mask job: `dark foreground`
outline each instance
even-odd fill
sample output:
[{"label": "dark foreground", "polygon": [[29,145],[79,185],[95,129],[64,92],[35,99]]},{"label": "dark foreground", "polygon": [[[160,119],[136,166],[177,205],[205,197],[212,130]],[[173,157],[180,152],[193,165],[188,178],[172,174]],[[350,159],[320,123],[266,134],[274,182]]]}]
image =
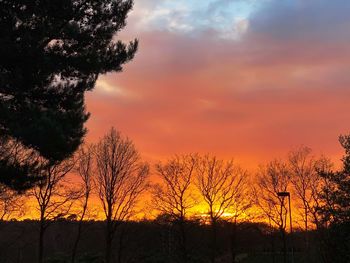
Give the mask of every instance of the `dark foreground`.
[{"label": "dark foreground", "polygon": [[[214,246],[212,231],[210,227],[196,222],[187,223],[185,229],[185,247],[179,240],[180,235],[178,226],[161,220],[155,221],[131,222],[120,225],[114,241],[113,252],[113,262],[120,263],[151,263],[191,262],[211,262],[213,253],[215,253],[216,262],[238,262],[249,263],[262,262],[267,263],[292,262],[292,254],[294,254],[294,262],[326,262],[331,250],[330,239],[325,240],[325,236],[329,237],[329,233],[309,232],[295,232],[292,236],[286,235],[286,254],[283,246],[284,242],[279,231],[271,229],[263,224],[244,223],[236,226],[228,223],[222,223],[218,225],[216,242]],[[38,222],[28,220],[20,222],[2,222],[0,227],[0,263],[26,263],[37,262]],[[73,243],[76,237],[78,222],[65,220],[53,221],[45,237],[45,262],[56,263],[65,263],[71,262],[71,255]],[[83,263],[103,263],[104,247],[104,223],[96,221],[84,222],[82,235],[78,249],[76,262]],[[346,257],[342,256],[337,259],[333,258],[330,262],[346,262]],[[336,245],[334,249],[340,249],[344,243]]]}]

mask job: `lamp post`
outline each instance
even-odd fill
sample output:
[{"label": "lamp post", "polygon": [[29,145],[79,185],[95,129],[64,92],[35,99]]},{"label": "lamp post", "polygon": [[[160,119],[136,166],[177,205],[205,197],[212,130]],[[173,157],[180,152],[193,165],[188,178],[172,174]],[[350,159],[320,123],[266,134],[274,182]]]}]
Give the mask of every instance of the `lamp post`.
[{"label": "lamp post", "polygon": [[292,220],[291,203],[290,192],[283,191],[285,192],[279,192],[277,193],[278,197],[279,197],[283,198],[288,197],[289,206],[289,210],[290,226],[291,243],[292,260],[292,263],[294,263],[294,248],[292,234],[293,230],[292,225]]}]

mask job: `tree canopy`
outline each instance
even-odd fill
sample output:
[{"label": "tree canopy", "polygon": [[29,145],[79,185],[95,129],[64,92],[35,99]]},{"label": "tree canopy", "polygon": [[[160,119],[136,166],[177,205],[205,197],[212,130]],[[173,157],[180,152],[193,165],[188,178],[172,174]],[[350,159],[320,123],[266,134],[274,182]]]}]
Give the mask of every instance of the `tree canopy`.
[{"label": "tree canopy", "polygon": [[324,222],[337,223],[350,223],[350,135],[342,135],[339,139],[341,146],[345,149],[345,154],[342,159],[342,169],[338,171],[327,171],[329,172],[320,171],[320,174],[328,183],[325,185],[321,194],[324,204],[320,209],[320,214],[322,215]]},{"label": "tree canopy", "polygon": [[[86,132],[85,123],[90,115],[85,108],[84,96],[85,92],[93,89],[99,74],[116,71],[121,71],[124,64],[133,59],[138,47],[138,41],[134,40],[127,44],[115,39],[116,33],[125,27],[127,15],[132,8],[133,0],[103,0],[99,1],[81,0],[0,0],[0,135],[20,142],[23,146],[36,151],[50,162],[59,162],[70,156],[80,145]],[[4,175],[7,168],[2,164],[0,174]],[[0,183],[6,183],[1,175]]]}]

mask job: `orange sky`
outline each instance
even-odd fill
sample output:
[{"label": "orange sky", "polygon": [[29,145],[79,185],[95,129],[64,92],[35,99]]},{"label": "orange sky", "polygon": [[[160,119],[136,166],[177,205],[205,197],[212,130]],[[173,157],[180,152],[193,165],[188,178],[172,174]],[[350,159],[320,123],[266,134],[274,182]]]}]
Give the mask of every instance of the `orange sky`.
[{"label": "orange sky", "polygon": [[[94,141],[114,126],[132,139],[147,160],[156,160],[176,153],[197,152],[210,152],[225,158],[233,157],[247,168],[254,168],[258,164],[287,153],[293,146],[308,145],[317,153],[324,153],[336,160],[340,158],[342,150],[337,141],[338,135],[349,132],[350,92],[350,76],[348,72],[350,63],[350,48],[347,34],[350,19],[341,5],[344,1],[308,3],[304,1],[264,1],[248,6],[243,5],[243,1],[236,1],[243,6],[227,5],[227,1],[203,1],[212,4],[217,3],[218,11],[205,10],[204,4],[199,11],[190,4],[176,5],[167,5],[168,1],[137,0],[126,29],[120,37],[127,40],[137,37],[140,41],[140,49],[135,59],[124,68],[124,72],[100,77],[95,90],[87,95],[87,108],[92,114],[87,126],[89,130],[87,141]],[[233,20],[232,29],[229,23],[223,28],[209,19],[222,14],[222,19]],[[233,13],[225,14],[225,9],[231,8]],[[204,10],[210,15],[203,16]]]},{"label": "orange sky", "polygon": [[[135,0],[135,7],[128,20],[128,25],[119,37],[124,40],[140,39],[140,47],[135,59],[124,67],[124,72],[105,75],[100,77],[94,90],[86,95],[87,110],[92,114],[87,124],[88,132],[86,140],[94,143],[113,126],[132,139],[144,158],[153,163],[175,154],[194,152],[215,154],[220,158],[233,158],[247,170],[254,172],[258,165],[277,157],[285,157],[288,151],[302,145],[311,147],[315,154],[324,153],[338,163],[343,153],[337,140],[338,135],[350,132],[350,70],[350,20],[348,15],[350,0],[320,0],[314,1],[292,0],[204,0],[200,1],[176,0]],[[35,217],[38,213],[32,208],[24,217]],[[93,208],[98,207],[98,202],[94,199]],[[103,218],[100,210],[97,218]]]}]

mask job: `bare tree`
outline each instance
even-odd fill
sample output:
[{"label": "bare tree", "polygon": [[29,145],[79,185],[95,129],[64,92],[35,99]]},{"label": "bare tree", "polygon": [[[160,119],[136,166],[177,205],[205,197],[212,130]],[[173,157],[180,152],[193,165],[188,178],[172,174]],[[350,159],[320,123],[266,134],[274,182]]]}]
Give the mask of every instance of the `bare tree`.
[{"label": "bare tree", "polygon": [[4,186],[0,186],[0,221],[6,221],[11,219],[12,218],[17,218],[23,216],[25,212],[25,204],[23,196],[18,194],[17,192],[11,190]]},{"label": "bare tree", "polygon": [[157,172],[161,179],[162,183],[154,185],[152,193],[153,193],[153,204],[156,209],[162,213],[171,217],[172,221],[179,225],[180,235],[179,245],[181,250],[181,262],[187,262],[188,258],[187,252],[186,235],[186,222],[189,209],[193,208],[196,203],[193,193],[192,181],[198,157],[197,155],[193,154],[177,156],[170,159],[164,164],[160,163],[156,165]]},{"label": "bare tree", "polygon": [[250,186],[250,182],[248,176],[243,176],[241,181],[236,187],[236,193],[232,205],[228,209],[228,213],[227,219],[232,225],[230,236],[230,247],[232,262],[235,263],[236,259],[237,235],[237,229],[241,223],[246,222],[252,218],[252,215],[248,213],[252,207],[254,201],[252,197],[252,190],[253,190]]},{"label": "bare tree", "polygon": [[[325,182],[319,174],[319,171],[323,171],[330,170],[332,166],[331,162],[326,157],[315,158],[312,154],[311,148],[306,147],[301,147],[289,153],[289,162],[291,170],[291,182],[293,186],[295,195],[301,203],[302,211],[301,213],[304,221],[304,228],[306,232],[305,237],[306,247],[308,252],[309,241],[308,238],[308,232],[310,221],[318,228],[319,226],[318,209],[320,206],[320,198],[319,194]],[[311,217],[311,220],[308,218]]]},{"label": "bare tree", "polygon": [[216,239],[217,233],[217,221],[227,212],[234,203],[236,198],[238,198],[240,188],[243,183],[247,173],[233,163],[233,161],[228,161],[220,160],[213,156],[206,155],[200,158],[197,167],[197,180],[196,184],[201,195],[208,209],[208,214],[212,230],[212,245],[211,262],[215,262],[217,251]]},{"label": "bare tree", "polygon": [[[308,229],[311,222],[318,231],[318,241],[321,248],[324,240],[323,222],[320,217],[319,211],[325,202],[321,195],[323,189],[328,189],[327,193],[335,192],[329,184],[329,182],[326,177],[322,177],[321,174],[329,172],[333,166],[330,160],[323,156],[316,158],[311,155],[311,149],[303,147],[289,153],[289,159],[292,175],[292,182],[295,194],[301,203],[303,220],[304,220],[305,238],[305,244],[307,256],[309,257],[309,236]],[[326,256],[322,248],[320,251],[322,256]]]},{"label": "bare tree", "polygon": [[[141,158],[132,141],[127,138],[121,137],[123,136],[112,127],[109,133],[102,138],[96,147],[96,160],[97,172],[95,180],[97,190],[106,218],[106,243],[105,262],[110,263],[112,258],[112,244],[115,233],[120,222],[127,220],[135,213],[135,206],[141,194],[147,186],[146,181],[149,170],[148,165],[141,162]],[[118,252],[118,259],[122,256]]]},{"label": "bare tree", "polygon": [[261,166],[257,175],[257,186],[255,190],[256,203],[257,205],[268,220],[271,226],[276,226],[280,231],[283,243],[284,251],[284,262],[286,262],[286,234],[287,214],[288,210],[283,198],[279,197],[278,193],[282,192],[286,192],[288,188],[290,183],[290,179],[291,175],[287,164],[279,160],[274,160],[265,166]]},{"label": "bare tree", "polygon": [[82,197],[81,202],[81,212],[78,219],[78,226],[76,238],[73,245],[72,252],[71,262],[73,263],[75,262],[76,254],[78,246],[82,232],[83,221],[88,209],[88,205],[92,189],[93,162],[94,154],[94,150],[92,144],[87,146],[83,146],[78,150],[77,155],[76,173],[77,173],[81,181],[80,192]]},{"label": "bare tree", "polygon": [[68,214],[72,205],[74,200],[78,198],[79,194],[75,190],[71,189],[64,183],[64,179],[68,173],[74,168],[74,162],[71,158],[60,163],[50,163],[45,160],[42,161],[41,179],[36,187],[32,189],[32,193],[35,198],[39,212],[39,232],[38,255],[38,262],[42,263],[44,255],[44,236],[47,229],[51,222]]},{"label": "bare tree", "polygon": [[24,192],[35,185],[35,183],[41,178],[38,174],[38,169],[40,168],[39,155],[35,150],[29,149],[19,142],[20,141],[14,139],[7,136],[0,136],[0,172],[1,170],[0,184],[7,187],[9,189],[20,193]]},{"label": "bare tree", "polygon": [[311,149],[307,147],[301,147],[296,150],[290,152],[288,158],[291,170],[291,182],[294,188],[294,192],[302,204],[302,215],[304,223],[304,228],[307,233],[309,225],[308,227],[309,219],[308,221],[309,212],[309,208],[311,204],[312,200],[311,189],[312,184],[315,180],[315,177],[318,177],[316,169],[316,162],[315,158],[311,154]]}]

